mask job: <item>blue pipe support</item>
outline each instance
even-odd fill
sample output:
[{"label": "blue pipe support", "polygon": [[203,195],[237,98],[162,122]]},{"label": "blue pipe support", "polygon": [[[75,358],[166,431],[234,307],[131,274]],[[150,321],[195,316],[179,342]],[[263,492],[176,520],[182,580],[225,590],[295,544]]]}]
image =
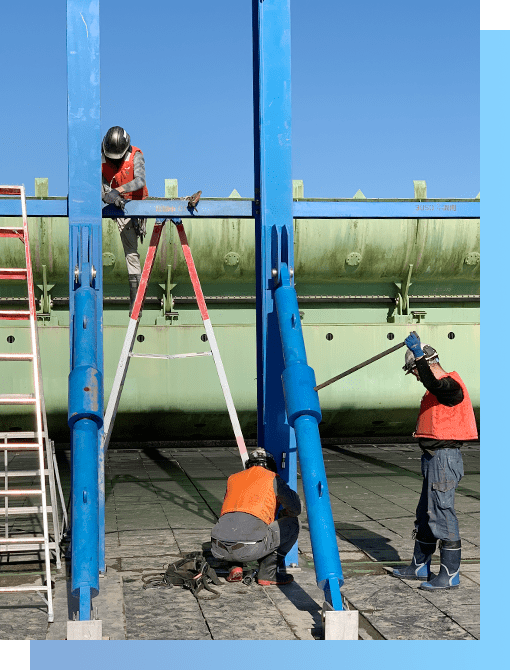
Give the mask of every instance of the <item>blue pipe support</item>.
[{"label": "blue pipe support", "polygon": [[287,414],[289,423],[295,430],[308,518],[317,583],[324,592],[326,601],[336,610],[343,610],[340,588],[344,583],[323,458],[318,425],[322,418],[318,396],[314,389],[316,382],[313,369],[307,365],[307,360],[296,293],[286,264],[282,264],[280,277],[281,283],[275,291],[275,296],[285,367],[282,378]]},{"label": "blue pipe support", "polygon": [[99,0],[67,0],[68,168],[70,359],[68,422],[71,428],[71,502],[71,542],[72,588],[79,596],[80,620],[90,620],[91,598],[98,593],[99,568],[104,566],[104,481],[100,480],[99,465],[101,461],[98,448],[101,439],[103,407],[102,274],[102,206],[99,185],[100,173],[100,99]]},{"label": "blue pipe support", "polygon": [[91,419],[82,419],[75,422],[73,429],[73,459],[71,503],[73,512],[71,529],[72,537],[71,583],[73,595],[80,595],[80,620],[90,620],[91,598],[99,593],[99,575],[98,552],[99,537],[98,530],[98,493],[97,464],[98,423]]}]

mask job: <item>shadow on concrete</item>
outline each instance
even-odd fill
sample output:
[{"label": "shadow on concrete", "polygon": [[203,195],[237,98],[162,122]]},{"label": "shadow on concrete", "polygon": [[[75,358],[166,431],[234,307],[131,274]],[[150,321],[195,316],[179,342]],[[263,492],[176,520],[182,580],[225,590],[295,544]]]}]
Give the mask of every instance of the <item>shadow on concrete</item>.
[{"label": "shadow on concrete", "polygon": [[397,550],[389,544],[390,539],[379,534],[351,523],[347,524],[339,522],[335,522],[335,527],[337,536],[348,542],[371,558],[381,562],[399,562],[401,559]]}]

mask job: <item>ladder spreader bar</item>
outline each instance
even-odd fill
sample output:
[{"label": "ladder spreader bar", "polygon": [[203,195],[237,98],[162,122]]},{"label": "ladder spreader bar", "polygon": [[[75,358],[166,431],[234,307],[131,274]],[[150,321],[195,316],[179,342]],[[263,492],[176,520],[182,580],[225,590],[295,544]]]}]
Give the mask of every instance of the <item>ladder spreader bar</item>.
[{"label": "ladder spreader bar", "polygon": [[146,358],[174,359],[192,357],[209,356],[213,355],[211,351],[209,352],[191,353],[177,354],[173,355],[153,354],[146,354],[130,353],[129,357]]}]

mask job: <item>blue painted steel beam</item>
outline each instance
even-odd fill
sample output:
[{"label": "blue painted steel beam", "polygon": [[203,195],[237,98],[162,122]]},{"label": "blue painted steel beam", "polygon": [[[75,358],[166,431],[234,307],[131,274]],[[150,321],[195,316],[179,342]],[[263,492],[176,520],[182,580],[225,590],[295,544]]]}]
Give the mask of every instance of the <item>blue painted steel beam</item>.
[{"label": "blue painted steel beam", "polygon": [[68,142],[69,287],[70,303],[70,360],[68,420],[71,431],[72,500],[71,517],[71,584],[73,593],[79,596],[79,620],[90,620],[91,599],[99,591],[99,520],[100,492],[98,446],[100,442],[103,419],[102,273],[102,223],[100,189],[100,115],[99,0],[67,0]]},{"label": "blue painted steel beam", "polygon": [[[284,365],[274,298],[273,269],[279,270],[281,261],[293,265],[293,202],[291,169],[290,0],[252,0],[254,125],[255,215],[257,376],[258,443],[275,456],[279,473],[293,489],[297,489],[297,460],[295,434],[287,420],[281,380]],[[286,556],[287,565],[298,564],[297,545]]]},{"label": "blue painted steel beam", "polygon": [[[437,219],[456,218],[480,218],[480,201],[451,200],[445,201],[424,201],[408,200],[396,201],[374,200],[359,201],[353,200],[304,200],[292,202],[292,218],[355,218],[359,219],[388,218],[402,219],[407,218],[433,218]],[[254,218],[259,205],[252,199],[227,199],[201,200],[196,211],[192,214],[188,211],[185,200],[148,199],[141,201],[131,201],[126,204],[124,216],[156,217],[167,216],[210,218]],[[68,217],[67,198],[50,200],[27,200],[28,216]],[[0,216],[19,216],[19,202],[1,198],[0,203]],[[120,211],[113,206],[103,207],[102,214],[103,219],[120,215]]]}]

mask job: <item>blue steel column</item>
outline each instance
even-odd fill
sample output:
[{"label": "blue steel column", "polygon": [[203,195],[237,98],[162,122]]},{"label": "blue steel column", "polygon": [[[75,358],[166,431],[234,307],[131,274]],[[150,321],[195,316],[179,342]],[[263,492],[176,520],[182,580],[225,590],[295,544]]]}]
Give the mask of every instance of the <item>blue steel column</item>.
[{"label": "blue steel column", "polygon": [[[287,420],[281,380],[284,364],[274,300],[275,285],[272,270],[279,272],[281,260],[293,267],[293,232],[291,156],[291,103],[290,0],[252,0],[253,58],[255,199],[258,203],[255,215],[256,242],[257,378],[258,443],[275,456],[280,474],[295,491],[297,484],[297,463],[295,433]],[[286,556],[287,564],[298,564],[297,545]]]},{"label": "blue steel column", "polygon": [[99,505],[98,442],[103,420],[102,283],[102,227],[100,191],[100,78],[99,55],[99,0],[67,0],[68,132],[69,188],[68,196],[69,228],[70,363],[68,418],[71,434],[72,472],[71,508],[72,592],[79,597],[79,620],[90,620],[91,599],[99,591],[99,539],[98,516]]},{"label": "blue steel column", "polygon": [[290,425],[295,429],[309,524],[316,576],[318,587],[324,590],[326,601],[332,605],[335,610],[343,610],[340,588],[344,583],[333,518],[318,426],[322,418],[318,396],[314,388],[316,384],[314,371],[307,364],[304,342],[296,293],[292,283],[287,265],[282,264],[280,276],[281,282],[275,292],[275,297],[284,355],[285,369],[282,376],[287,413]]}]

